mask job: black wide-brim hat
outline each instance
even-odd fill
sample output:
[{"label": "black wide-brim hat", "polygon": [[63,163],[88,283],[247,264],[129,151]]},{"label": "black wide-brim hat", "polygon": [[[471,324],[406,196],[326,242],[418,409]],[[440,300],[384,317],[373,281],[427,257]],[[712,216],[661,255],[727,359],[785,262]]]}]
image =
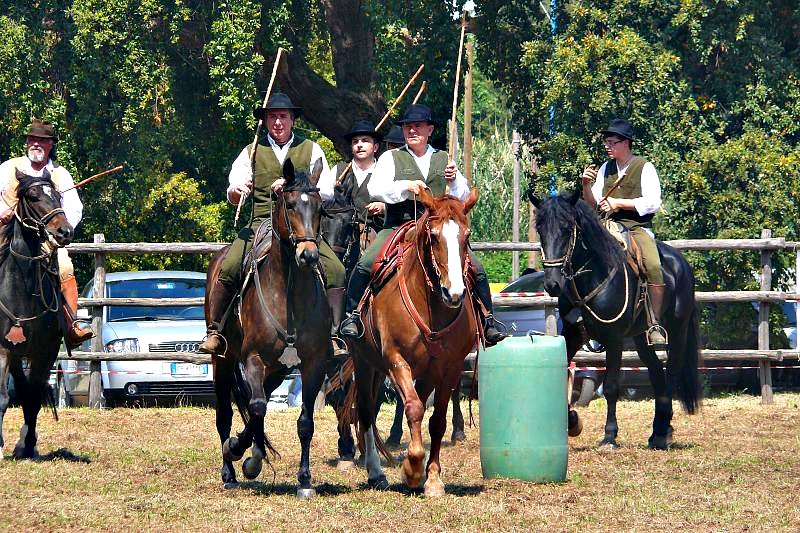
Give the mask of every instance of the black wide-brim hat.
[{"label": "black wide-brim hat", "polygon": [[400,119],[395,121],[395,124],[402,126],[407,123],[420,122],[426,122],[435,126],[436,122],[432,120],[432,113],[430,108],[423,104],[413,104],[406,109],[404,114]]},{"label": "black wide-brim hat", "polygon": [[31,124],[26,136],[51,139],[55,142],[57,138],[53,124],[38,119],[34,119]]},{"label": "black wide-brim hat", "polygon": [[295,119],[299,118],[303,112],[302,108],[294,105],[288,95],[281,93],[275,93],[269,97],[266,107],[260,108],[255,108],[252,115],[257,119],[266,119],[266,111],[272,109],[287,109],[292,111]]},{"label": "black wide-brim hat", "polygon": [[609,124],[608,128],[600,132],[603,136],[616,135],[632,141],[634,138],[634,133],[632,125],[626,119],[613,119]]},{"label": "black wide-brim hat", "polygon": [[362,119],[354,122],[349,131],[343,135],[343,138],[349,142],[357,135],[366,135],[372,137],[376,142],[380,142],[383,137],[380,133],[376,131],[374,124],[370,120]]},{"label": "black wide-brim hat", "polygon": [[397,125],[394,125],[384,139],[385,142],[395,144],[401,145],[405,144],[405,139],[403,135],[401,127]]}]

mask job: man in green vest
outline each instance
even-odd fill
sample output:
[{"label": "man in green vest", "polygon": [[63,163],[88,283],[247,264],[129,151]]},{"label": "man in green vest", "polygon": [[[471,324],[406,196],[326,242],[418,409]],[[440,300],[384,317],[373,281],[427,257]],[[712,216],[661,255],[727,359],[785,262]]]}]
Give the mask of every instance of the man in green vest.
[{"label": "man in green vest", "polygon": [[[359,315],[353,313],[369,284],[372,265],[385,242],[400,225],[421,215],[422,211],[415,211],[414,196],[427,187],[434,196],[442,196],[448,184],[451,196],[463,201],[469,196],[469,188],[466,180],[457,169],[454,161],[448,161],[448,153],[431,148],[428,142],[435,125],[432,119],[430,107],[420,104],[413,104],[405,112],[401,120],[396,122],[402,127],[405,143],[402,147],[385,152],[380,156],[368,187],[371,197],[387,204],[384,226],[368,249],[363,253],[349,281],[346,302],[347,317],[342,323],[341,334],[358,338],[364,330]],[[498,342],[505,336],[496,327],[492,314],[491,295],[485,271],[480,263],[473,256],[472,260],[478,271],[478,277],[476,291],[488,314],[485,318],[485,335],[488,346]]]},{"label": "man in green vest", "polygon": [[[250,155],[253,145],[246,146],[233,163],[230,171],[227,198],[231,204],[237,205],[242,195],[253,195],[253,223],[240,231],[222,262],[219,277],[214,283],[208,298],[210,321],[207,327],[207,339],[197,350],[203,353],[223,355],[227,344],[221,334],[221,322],[242,282],[242,258],[252,247],[254,234],[262,223],[270,224],[271,194],[281,192],[285,180],[282,177],[282,166],[287,157],[293,162],[295,168],[311,172],[315,163],[321,159],[323,170],[318,186],[322,199],[333,198],[333,184],[325,155],[318,144],[293,133],[293,123],[302,113],[302,109],[294,105],[286,94],[276,93],[270,97],[265,107],[254,110],[254,118],[264,119],[268,132],[267,139],[260,139],[253,170],[250,165]],[[345,281],[344,266],[323,239],[319,246],[320,259],[326,274],[328,292],[343,289]]]},{"label": "man in green vest", "polygon": [[647,333],[647,340],[650,345],[662,348],[667,344],[666,332],[660,324],[662,314],[665,285],[659,255],[651,228],[651,221],[662,205],[660,180],[654,165],[643,158],[632,153],[634,134],[631,124],[626,119],[613,119],[607,129],[601,131],[604,146],[609,158],[598,170],[592,165],[586,168],[582,174],[583,198],[590,206],[598,208],[603,214],[625,226],[629,231],[642,253],[650,305],[650,326]]}]

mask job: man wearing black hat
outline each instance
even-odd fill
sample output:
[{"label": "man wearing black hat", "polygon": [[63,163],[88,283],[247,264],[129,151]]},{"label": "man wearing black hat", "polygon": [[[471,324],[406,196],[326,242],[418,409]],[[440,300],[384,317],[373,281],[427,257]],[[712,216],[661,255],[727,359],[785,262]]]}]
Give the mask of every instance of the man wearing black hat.
[{"label": "man wearing black hat", "polygon": [[[62,192],[62,207],[69,223],[75,228],[81,222],[83,205],[74,186],[74,182],[70,172],[56,162],[55,150],[57,141],[54,125],[34,118],[26,137],[27,155],[11,159],[0,165],[0,224],[6,224],[14,215],[14,209],[18,203],[16,169],[29,176],[40,177],[47,171],[56,188]],[[90,328],[81,326],[77,319],[78,290],[73,265],[66,248],[60,247],[57,252],[61,289],[64,299],[63,313],[69,328],[66,338],[73,348],[94,335]]]},{"label": "man wearing black hat", "polygon": [[389,132],[383,140],[385,146],[385,150],[389,150],[402,147],[405,143],[401,127],[398,125],[393,125]]},{"label": "man wearing black hat", "polygon": [[642,253],[651,310],[651,324],[647,334],[648,344],[663,348],[667,343],[666,332],[660,324],[662,314],[665,285],[659,255],[651,228],[651,221],[662,205],[660,181],[654,165],[643,158],[632,153],[634,134],[631,124],[626,119],[613,119],[607,129],[601,131],[604,146],[610,159],[597,170],[593,164],[587,167],[582,174],[583,198],[590,206],[597,207],[604,215],[628,228]]},{"label": "man wearing black hat", "polygon": [[[201,352],[218,355],[224,355],[226,343],[221,334],[221,322],[241,284],[242,259],[252,247],[255,232],[262,223],[270,224],[271,194],[281,192],[284,182],[282,168],[287,156],[293,163],[295,168],[311,172],[315,163],[321,159],[323,172],[317,185],[323,200],[333,198],[333,180],[324,153],[318,144],[293,133],[293,123],[302,113],[302,109],[294,105],[286,94],[276,93],[270,97],[265,107],[254,110],[253,114],[255,118],[264,120],[268,132],[267,139],[259,139],[259,148],[256,152],[255,171],[250,167],[250,154],[254,145],[246,146],[233,163],[229,174],[228,201],[236,206],[243,195],[253,194],[253,223],[240,231],[222,262],[218,279],[214,283],[208,298],[210,320],[207,330],[207,340],[197,349]],[[323,239],[319,246],[320,259],[326,274],[327,290],[343,289],[345,281],[344,266]]]},{"label": "man wearing black hat", "polygon": [[[449,184],[449,195],[464,202],[469,194],[468,182],[458,170],[454,161],[449,161],[447,152],[436,150],[427,143],[435,126],[429,106],[413,103],[396,123],[401,126],[405,142],[405,146],[384,152],[380,157],[368,186],[371,197],[387,203],[384,226],[368,249],[363,254],[350,279],[347,290],[346,309],[348,316],[342,323],[341,331],[344,336],[359,337],[364,330],[359,317],[354,312],[369,283],[371,268],[384,243],[401,224],[423,214],[415,209],[414,196],[424,189],[429,189],[434,196],[442,196]],[[472,258],[478,270],[478,282],[477,293],[489,313],[486,319],[485,332],[487,344],[499,342],[504,336],[496,327],[491,313],[492,307],[488,281],[485,271],[478,261]]]}]

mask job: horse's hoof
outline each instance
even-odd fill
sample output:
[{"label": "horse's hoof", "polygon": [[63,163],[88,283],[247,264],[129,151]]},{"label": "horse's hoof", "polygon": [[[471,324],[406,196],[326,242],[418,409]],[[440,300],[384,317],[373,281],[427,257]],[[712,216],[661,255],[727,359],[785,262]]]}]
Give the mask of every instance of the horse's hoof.
[{"label": "horse's hoof", "polygon": [[307,500],[315,497],[316,493],[315,489],[311,488],[298,488],[297,493],[297,497],[300,499]]},{"label": "horse's hoof", "polygon": [[237,437],[229,437],[223,445],[223,458],[225,461],[234,462],[238,461],[243,457],[243,453],[238,454],[232,451],[234,448],[238,448],[239,442]]},{"label": "horse's hoof", "polygon": [[242,466],[242,470],[243,474],[247,479],[252,480],[258,477],[261,472],[263,462],[261,457],[254,451],[253,455],[245,460]]},{"label": "horse's hoof", "polygon": [[464,431],[462,430],[454,430],[451,437],[451,442],[455,443],[458,442],[462,442],[466,440],[466,435]]},{"label": "horse's hoof", "polygon": [[384,491],[389,489],[389,484],[385,476],[386,475],[381,475],[375,479],[368,479],[368,484],[371,489],[376,490]]},{"label": "horse's hoof", "polygon": [[422,472],[417,473],[413,472],[409,472],[410,468],[407,459],[403,463],[401,470],[401,479],[406,486],[412,489],[416,489],[422,486],[424,481]]},{"label": "horse's hoof", "polygon": [[401,443],[401,438],[400,436],[396,436],[390,435],[388,439],[385,441],[385,445],[390,448],[394,448],[395,449],[400,447]]},{"label": "horse's hoof", "polygon": [[223,482],[223,489],[226,490],[231,490],[236,489],[239,487],[239,483],[235,481],[229,482],[231,481],[227,482]]},{"label": "horse's hoof", "polygon": [[355,459],[339,459],[336,466],[337,470],[342,471],[347,471],[351,469],[355,466]]},{"label": "horse's hoof", "polygon": [[582,432],[583,428],[583,424],[582,420],[576,411],[570,410],[568,414],[568,435],[571,437],[575,437],[579,436]]},{"label": "horse's hoof", "polygon": [[445,486],[441,480],[436,480],[435,482],[429,479],[425,484],[424,491],[425,497],[440,497],[445,495]]},{"label": "horse's hoof", "polygon": [[598,451],[611,451],[619,449],[620,447],[615,440],[611,439],[603,439],[598,445]]},{"label": "horse's hoof", "polygon": [[255,399],[249,401],[248,411],[252,417],[261,418],[265,417],[267,409],[267,402],[262,399]]}]

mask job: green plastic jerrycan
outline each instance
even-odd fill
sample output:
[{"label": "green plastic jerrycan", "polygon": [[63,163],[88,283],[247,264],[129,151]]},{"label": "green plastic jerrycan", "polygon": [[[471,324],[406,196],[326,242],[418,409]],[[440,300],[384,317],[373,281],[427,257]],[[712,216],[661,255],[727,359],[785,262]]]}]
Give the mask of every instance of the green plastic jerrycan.
[{"label": "green plastic jerrycan", "polygon": [[562,336],[527,336],[508,338],[480,354],[478,360],[478,372],[480,419],[480,457],[484,478],[500,477],[539,482],[560,482],[566,479],[568,449],[567,436],[567,367],[565,342]]}]

